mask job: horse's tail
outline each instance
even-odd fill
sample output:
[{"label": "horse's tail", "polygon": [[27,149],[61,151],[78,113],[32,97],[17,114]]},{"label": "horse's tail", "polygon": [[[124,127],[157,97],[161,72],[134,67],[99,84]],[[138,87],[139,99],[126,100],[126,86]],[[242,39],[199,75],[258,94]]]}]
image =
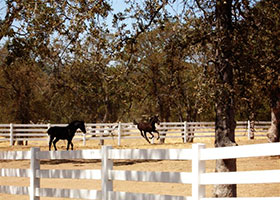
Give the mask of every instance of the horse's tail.
[{"label": "horse's tail", "polygon": [[139,124],[135,121],[137,120],[133,120],[133,124],[136,125],[137,125]]}]

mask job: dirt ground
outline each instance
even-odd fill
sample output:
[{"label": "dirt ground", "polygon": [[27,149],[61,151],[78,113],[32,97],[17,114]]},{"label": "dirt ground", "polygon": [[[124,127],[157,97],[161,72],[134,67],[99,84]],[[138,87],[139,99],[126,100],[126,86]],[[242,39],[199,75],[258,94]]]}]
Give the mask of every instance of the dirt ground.
[{"label": "dirt ground", "polygon": [[[140,193],[149,193],[185,196],[191,196],[191,185],[184,184],[155,183],[120,181],[114,181],[114,191],[122,191]],[[164,160],[154,161],[120,160],[114,162],[114,169],[123,170],[152,171],[163,171],[186,172],[191,172],[191,161],[162,161]],[[105,140],[105,145],[110,145],[115,148],[158,149],[174,148],[173,149],[191,148],[191,144],[184,144],[178,139],[167,139],[165,144],[157,144],[152,145],[147,143],[143,140],[122,140],[122,145],[118,147],[116,139]],[[246,184],[237,186],[238,193],[238,197],[280,197],[280,183],[278,184]],[[94,180],[60,179],[41,179],[41,188],[60,188],[83,189],[101,189],[101,182]],[[258,170],[267,170],[280,169],[280,156],[276,157],[268,157],[246,158],[237,160],[237,167],[238,171]],[[43,160],[41,163],[41,169],[100,169],[101,165],[100,160]],[[41,150],[48,150],[48,146],[47,142],[29,142],[29,146],[16,146],[10,147],[8,142],[0,142],[0,151],[28,150],[32,147],[40,147]],[[0,177],[0,185],[29,186],[29,178],[5,177]],[[28,160],[12,161],[0,161],[0,168],[17,168],[28,169],[30,164]],[[100,149],[99,141],[95,140],[88,141],[85,147],[82,142],[74,141],[74,150],[89,149]],[[236,142],[240,145],[244,145],[262,143],[267,143],[266,138],[257,138],[254,140],[248,140],[247,137],[237,137]],[[14,195],[0,194],[0,200],[28,200],[29,196],[19,195]],[[207,148],[213,147],[214,138],[195,138],[195,143],[205,143]],[[215,161],[206,161],[207,172],[214,172],[215,166]],[[66,150],[66,142],[60,140],[57,144],[58,150]],[[206,191],[207,197],[212,197],[213,186],[206,186]],[[42,200],[63,200],[63,198],[51,198],[41,197]]]}]

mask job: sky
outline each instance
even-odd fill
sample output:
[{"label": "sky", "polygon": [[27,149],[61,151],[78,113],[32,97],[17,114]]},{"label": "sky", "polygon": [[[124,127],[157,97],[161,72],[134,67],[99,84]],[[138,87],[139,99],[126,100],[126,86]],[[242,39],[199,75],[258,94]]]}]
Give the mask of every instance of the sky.
[{"label": "sky", "polygon": [[[112,27],[112,23],[113,15],[119,12],[121,12],[125,10],[126,6],[125,0],[108,0],[109,2],[112,6],[113,10],[108,17],[105,22],[108,24],[108,28],[112,31],[114,30]],[[167,6],[168,11],[174,15],[178,15],[182,10],[182,3],[179,3],[184,1],[180,0],[176,0],[176,1],[173,7]],[[5,16],[6,12],[6,8],[5,1],[7,0],[0,0],[0,19],[3,20]],[[130,28],[133,21],[132,20],[128,20],[126,21],[128,24],[128,29]],[[143,0],[135,0],[141,4],[145,1]],[[0,45],[4,43],[6,39],[0,41]]]},{"label": "sky", "polygon": [[[124,10],[126,7],[126,5],[125,0],[109,0],[110,4],[112,5],[113,11],[112,10],[112,15],[119,12],[124,11]],[[182,11],[182,3],[179,3],[183,1],[181,0],[176,0],[175,4],[174,5],[172,9],[170,6],[167,6],[168,11],[176,15]],[[6,0],[0,0],[0,19],[3,19],[5,15],[6,10],[5,1]],[[145,1],[143,0],[137,0],[137,2],[141,3]],[[112,19],[112,17],[108,17],[110,18],[107,20],[111,21]]]},{"label": "sky", "polygon": [[[111,0],[110,3],[112,3],[112,7],[113,9],[112,13],[113,14],[124,11],[126,7],[126,5],[125,0]],[[173,7],[172,7],[169,5],[166,6],[166,8],[171,14],[175,15],[179,15],[182,11],[182,4],[183,0],[176,0]],[[111,15],[108,19],[108,23],[110,26],[112,19],[112,15]],[[135,0],[138,2],[142,4],[145,1],[143,0]]]}]

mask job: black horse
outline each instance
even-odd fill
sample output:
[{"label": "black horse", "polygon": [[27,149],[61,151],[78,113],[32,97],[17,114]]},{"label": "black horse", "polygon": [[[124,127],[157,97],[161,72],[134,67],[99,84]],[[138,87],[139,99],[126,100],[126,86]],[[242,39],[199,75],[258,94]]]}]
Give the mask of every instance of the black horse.
[{"label": "black horse", "polygon": [[133,121],[136,126],[137,124],[137,128],[140,130],[142,137],[144,137],[150,144],[150,142],[147,136],[147,132],[149,132],[151,135],[150,139],[151,139],[155,136],[151,133],[154,132],[156,132],[158,135],[157,139],[159,139],[159,133],[156,129],[155,124],[157,123],[159,126],[160,122],[157,115],[156,115],[152,117],[151,117],[149,121],[150,122],[141,122],[137,123],[135,120]]},{"label": "black horse", "polygon": [[60,127],[56,126],[49,128],[47,132],[50,137],[49,144],[49,150],[51,150],[51,146],[53,141],[53,145],[56,152],[56,149],[57,151],[56,144],[59,140],[67,140],[68,142],[67,146],[67,150],[69,150],[69,146],[71,143],[71,148],[73,151],[73,145],[72,140],[78,128],[84,133],[86,133],[85,125],[83,121],[72,121],[68,126],[64,127]]}]

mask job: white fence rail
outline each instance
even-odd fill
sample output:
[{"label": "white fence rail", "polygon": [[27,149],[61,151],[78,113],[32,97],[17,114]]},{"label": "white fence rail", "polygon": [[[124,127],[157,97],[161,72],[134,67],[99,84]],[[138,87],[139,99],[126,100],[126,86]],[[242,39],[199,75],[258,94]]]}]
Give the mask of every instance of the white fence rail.
[{"label": "white fence rail", "polygon": [[[38,148],[31,148],[31,151],[4,152],[0,152],[0,160],[30,159],[30,169],[0,169],[0,176],[15,177],[30,177],[30,187],[0,186],[0,193],[16,194],[21,195],[29,195],[31,200],[38,200],[42,197],[73,198],[87,199],[118,200],[215,200],[213,199],[222,200],[261,200],[273,200],[280,199],[280,197],[228,198],[205,198],[205,186],[216,184],[250,184],[273,183],[280,183],[280,168],[273,170],[250,171],[234,172],[212,173],[205,173],[205,161],[208,160],[238,158],[264,156],[280,156],[280,143],[270,143],[268,144],[263,144],[217,148],[211,148],[205,149],[205,144],[193,144],[192,149],[166,149],[162,150],[154,149],[114,149],[108,146],[103,146],[101,150],[65,151],[52,152],[46,151],[42,151]],[[154,182],[192,184],[192,197],[149,194],[143,194],[113,191],[113,180],[129,181]],[[113,161],[118,159],[149,160],[192,160],[192,172],[171,172],[135,171],[113,170]],[[101,159],[102,165],[101,170],[59,170],[55,169],[45,170],[40,169],[40,159]],[[46,188],[40,187],[40,178],[94,179],[101,180],[102,190],[68,189]]]},{"label": "white fence rail", "polygon": [[[87,134],[82,134],[79,130],[74,140],[82,140],[85,146],[87,140],[100,140],[103,145],[104,140],[113,138],[117,139],[119,145],[121,145],[121,140],[126,139],[140,139],[141,137],[136,126],[131,123],[120,123],[87,123],[86,126]],[[162,122],[157,128],[161,138],[181,138],[183,142],[187,142],[189,138],[204,137],[214,137],[215,133],[215,126],[214,122]],[[10,141],[10,145],[13,145],[17,140],[26,141],[48,140],[47,129],[53,126],[66,126],[66,124],[0,124],[0,141]],[[258,121],[254,122],[246,121],[239,121],[235,130],[236,137],[243,136],[248,136],[249,140],[259,136],[264,136],[270,126],[271,122]]]}]

